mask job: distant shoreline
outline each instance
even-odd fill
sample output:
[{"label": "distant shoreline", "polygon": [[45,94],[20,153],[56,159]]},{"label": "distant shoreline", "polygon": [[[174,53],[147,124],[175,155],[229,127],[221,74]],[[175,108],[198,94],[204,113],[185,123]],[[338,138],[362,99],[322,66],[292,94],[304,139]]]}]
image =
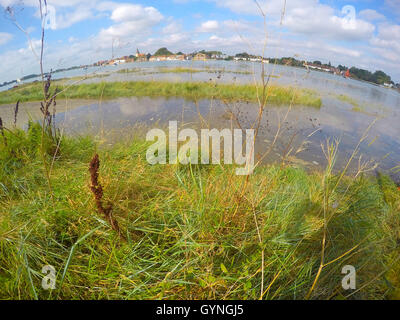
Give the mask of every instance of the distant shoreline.
[{"label": "distant shoreline", "polygon": [[[58,69],[51,72],[51,74],[55,74],[63,72],[67,72],[73,70],[93,68],[101,68],[104,66],[87,65],[83,66]],[[389,87],[372,82],[357,78],[350,77],[346,79],[348,79],[356,81],[360,81],[362,83],[371,84],[376,87],[380,87],[386,89],[391,89],[395,92],[400,93],[400,89],[396,89],[396,87]],[[261,62],[248,61],[242,60],[237,61],[233,60],[226,61],[224,60],[208,59],[203,62],[221,62],[244,63],[248,63],[252,64],[254,63],[261,64]],[[37,79],[41,77],[40,73],[34,75],[29,75],[20,79],[23,80],[35,79],[37,80],[26,82],[20,85],[25,85],[41,81],[41,79]],[[13,84],[17,84],[17,80],[8,81],[7,84],[0,84],[0,92],[11,90],[13,88],[4,89],[2,88]],[[307,70],[307,68],[303,66],[298,66],[279,64],[269,63],[272,67],[273,65],[294,68],[298,69]],[[319,73],[335,75],[341,78],[343,77],[334,73],[316,69],[309,69],[310,72],[315,71]],[[121,66],[125,64],[134,64],[153,63],[150,61],[137,61],[133,62],[129,62],[119,65]],[[196,60],[184,60],[180,61],[160,61],[160,62],[175,62],[191,63]],[[68,77],[57,79],[55,80],[69,79],[74,78],[74,76]],[[86,77],[91,77],[96,76],[96,74],[90,73]],[[164,63],[159,66],[167,68]],[[46,72],[45,75],[49,74],[50,72]],[[115,72],[121,72],[119,70]],[[78,77],[84,77],[83,75]]]}]

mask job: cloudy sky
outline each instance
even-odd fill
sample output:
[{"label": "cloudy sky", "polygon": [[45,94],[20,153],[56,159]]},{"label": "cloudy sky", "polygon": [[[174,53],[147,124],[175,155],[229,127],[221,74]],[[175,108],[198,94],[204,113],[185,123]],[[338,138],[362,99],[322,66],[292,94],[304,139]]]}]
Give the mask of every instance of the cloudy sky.
[{"label": "cloudy sky", "polygon": [[[136,47],[143,52],[153,52],[160,47],[168,47],[171,51],[220,50],[230,54],[246,51],[255,54],[262,53],[263,43],[267,38],[265,56],[271,57],[294,56],[299,59],[318,60],[328,63],[355,66],[373,71],[382,70],[391,75],[394,81],[400,82],[400,0],[287,0],[282,25],[281,20],[285,0],[259,0],[259,4],[266,16],[267,37],[265,36],[263,19],[254,0],[134,0],[130,1],[74,0],[47,0],[48,6],[45,52],[45,70],[61,68],[79,64],[89,64],[99,60],[136,53]],[[0,83],[32,73],[39,73],[39,66],[31,48],[39,49],[41,23],[37,0],[0,0]],[[15,26],[15,21],[25,30],[30,38]]]}]

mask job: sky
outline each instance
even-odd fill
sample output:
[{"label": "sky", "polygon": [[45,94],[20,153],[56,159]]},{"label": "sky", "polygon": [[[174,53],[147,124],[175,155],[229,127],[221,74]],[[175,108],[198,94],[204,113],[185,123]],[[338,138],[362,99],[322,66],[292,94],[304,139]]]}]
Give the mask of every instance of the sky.
[{"label": "sky", "polygon": [[[198,50],[217,50],[229,54],[244,52],[271,57],[294,57],[300,60],[318,60],[335,65],[354,66],[372,71],[382,70],[392,76],[393,81],[400,83],[400,0],[258,0],[258,6],[255,0],[152,0],[145,1],[60,0],[47,0],[47,19],[45,24],[44,67],[45,71],[93,62],[136,53],[137,48],[144,53],[154,53],[159,47],[165,47],[174,52],[182,51],[186,53]],[[40,51],[41,27],[39,0],[0,0],[0,83],[18,78],[31,73],[39,73],[38,55]]]}]

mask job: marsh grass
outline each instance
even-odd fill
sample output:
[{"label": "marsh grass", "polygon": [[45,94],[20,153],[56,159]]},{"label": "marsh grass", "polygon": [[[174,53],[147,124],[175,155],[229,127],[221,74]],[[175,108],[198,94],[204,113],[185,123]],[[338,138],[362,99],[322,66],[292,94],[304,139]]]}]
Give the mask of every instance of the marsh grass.
[{"label": "marsh grass", "polygon": [[336,98],[343,102],[344,102],[351,105],[352,106],[351,111],[364,114],[373,117],[379,117],[379,113],[383,114],[384,110],[384,106],[374,105],[371,107],[375,109],[373,110],[377,110],[375,113],[367,111],[366,106],[361,104],[360,102],[353,98],[346,95],[340,94],[342,95],[337,95]]},{"label": "marsh grass", "polygon": [[[93,99],[101,96],[105,99],[110,99],[120,97],[142,96],[153,97],[182,97],[193,100],[202,99],[219,99],[229,101],[257,101],[257,89],[252,85],[217,84],[213,83],[195,82],[182,82],[175,83],[156,81],[149,82],[141,81],[136,82],[113,82],[72,85],[58,95],[58,99],[67,98],[71,99],[78,98],[84,98]],[[277,105],[286,105],[290,103],[318,108],[322,105],[321,99],[316,93],[311,90],[303,89],[297,89],[290,87],[270,86],[268,102]],[[4,92],[0,92],[0,104],[12,103],[18,100],[22,102],[29,101],[39,101],[43,96],[42,89],[40,84],[31,84]]]},{"label": "marsh grass", "polygon": [[133,68],[127,69],[129,68],[125,68],[123,69],[119,69],[121,70],[116,71],[116,73],[120,73],[124,74],[129,73],[140,73],[138,72],[143,73],[144,71],[144,69],[138,68]]},{"label": "marsh grass", "polygon": [[[241,197],[243,178],[235,175],[233,166],[208,166],[205,170],[197,166],[168,165],[151,167],[144,158],[148,143],[140,140],[99,149],[90,138],[64,138],[52,175],[52,191],[56,200],[52,205],[45,179],[45,175],[38,151],[40,143],[40,127],[26,132],[15,129],[14,135],[6,131],[9,146],[0,143],[0,178],[0,298],[11,299],[164,299],[260,299],[261,268],[260,262],[262,251],[265,257],[264,290],[263,299],[304,299],[313,282],[320,258],[320,243],[324,228],[323,207],[332,214],[327,230],[325,258],[327,262],[343,257],[325,267],[312,294],[316,299],[345,298],[349,293],[341,289],[341,267],[348,263],[357,268],[358,291],[351,297],[377,299],[398,295],[400,283],[393,268],[398,252],[400,195],[394,183],[385,176],[373,177],[343,178],[326,203],[323,184],[335,185],[340,177],[321,173],[308,174],[300,169],[276,166],[258,167],[246,187],[246,197]],[[96,205],[90,194],[88,164],[96,151],[104,161],[99,172],[105,189],[104,200],[113,204],[113,215],[119,222],[128,242],[123,242],[96,213]],[[41,289],[41,267],[48,263],[57,269],[57,288],[54,292]],[[11,145],[17,156],[7,153]],[[254,212],[260,229],[255,229]],[[343,255],[354,246],[358,246],[349,254]],[[263,236],[260,244],[258,232]]]},{"label": "marsh grass", "polygon": [[341,101],[347,103],[353,106],[354,111],[358,110],[362,110],[361,106],[359,102],[353,98],[343,94],[335,96]]},{"label": "marsh grass", "polygon": [[218,74],[224,74],[230,73],[234,74],[251,75],[252,73],[251,71],[233,70],[216,68],[212,68],[207,66],[204,68],[190,68],[184,67],[166,68],[168,67],[162,68],[158,68],[156,73],[199,73],[204,72]]},{"label": "marsh grass", "polygon": [[[248,75],[252,75],[252,72],[248,70],[232,70],[224,68],[214,68],[206,65],[204,68],[182,67],[160,67],[153,71],[148,71],[144,68],[132,68],[130,69],[126,68],[115,71],[118,73],[138,73],[142,75],[151,74],[161,74],[172,73],[176,74],[185,73],[191,74],[196,73],[206,73],[222,75],[223,74],[231,74]],[[279,76],[275,75],[271,75],[272,78],[279,78]]]}]

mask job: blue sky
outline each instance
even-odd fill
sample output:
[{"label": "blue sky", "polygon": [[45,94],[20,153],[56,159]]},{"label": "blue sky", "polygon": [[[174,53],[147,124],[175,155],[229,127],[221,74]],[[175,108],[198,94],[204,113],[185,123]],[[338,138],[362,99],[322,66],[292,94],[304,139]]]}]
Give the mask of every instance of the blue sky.
[{"label": "blue sky", "polygon": [[[192,52],[196,50],[221,50],[230,54],[246,51],[255,54],[262,54],[265,43],[265,56],[294,56],[299,59],[316,60],[364,68],[372,71],[382,70],[391,75],[394,81],[400,82],[400,0],[286,0],[285,15],[281,25],[280,21],[285,0],[258,0],[266,16],[266,38],[262,15],[254,0],[157,0],[153,1],[47,0],[48,8],[49,26],[46,30],[45,65],[46,70],[92,63],[98,60],[135,53],[136,49],[152,53],[160,47],[166,46],[172,51]],[[0,82],[15,79],[27,74],[40,72],[38,62],[31,48],[38,53],[40,45],[40,25],[38,0],[0,0],[0,6],[3,12],[0,16]],[[12,15],[4,9],[10,6]],[[24,29],[26,33],[18,29],[15,23]]]}]

